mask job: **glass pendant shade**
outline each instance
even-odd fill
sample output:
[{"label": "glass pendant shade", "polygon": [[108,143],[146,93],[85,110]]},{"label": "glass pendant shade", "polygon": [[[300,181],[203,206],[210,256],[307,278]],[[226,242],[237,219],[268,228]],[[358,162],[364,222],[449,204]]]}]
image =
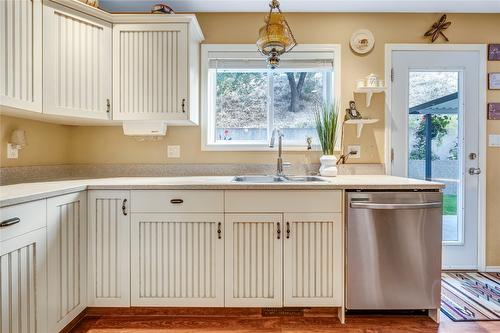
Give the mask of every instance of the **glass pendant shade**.
[{"label": "glass pendant shade", "polygon": [[[269,67],[274,68],[278,67],[279,63],[279,56],[291,50],[296,45],[296,41],[286,20],[279,8],[279,3],[276,1],[272,1],[270,5],[271,9],[268,16],[267,15],[265,24],[259,31],[259,37],[257,44],[259,51],[264,55],[268,57],[267,61]],[[277,12],[273,12],[273,9],[277,9]]]}]

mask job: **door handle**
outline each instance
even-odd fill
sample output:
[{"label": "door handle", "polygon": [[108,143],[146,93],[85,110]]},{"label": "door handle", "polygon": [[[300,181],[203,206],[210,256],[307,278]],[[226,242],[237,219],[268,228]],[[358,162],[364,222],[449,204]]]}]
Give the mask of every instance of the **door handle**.
[{"label": "door handle", "polygon": [[290,223],[288,222],[286,222],[286,238],[289,239],[290,237]]},{"label": "door handle", "polygon": [[172,199],[169,201],[173,204],[181,204],[183,203],[183,199]]},{"label": "door handle", "polygon": [[124,216],[127,216],[128,212],[127,214],[126,207],[127,199],[124,199],[122,203],[122,212]]},{"label": "door handle", "polygon": [[218,238],[218,239],[222,239],[222,229],[221,231],[222,223],[220,222],[219,221],[217,230]]},{"label": "door handle", "polygon": [[481,173],[481,169],[479,168],[469,168],[469,174],[472,175],[480,175]]},{"label": "door handle", "polygon": [[281,239],[281,229],[279,221],[277,224],[277,229],[276,234],[277,232],[277,238],[278,240]]},{"label": "door handle", "polygon": [[350,205],[351,208],[374,209],[388,210],[405,209],[418,209],[439,208],[443,207],[441,202],[418,203],[414,204],[391,204],[389,203],[387,204],[369,203],[351,202]]},{"label": "door handle", "polygon": [[0,228],[7,227],[18,223],[22,220],[19,219],[21,218],[16,217],[12,218],[5,220],[0,223]]}]

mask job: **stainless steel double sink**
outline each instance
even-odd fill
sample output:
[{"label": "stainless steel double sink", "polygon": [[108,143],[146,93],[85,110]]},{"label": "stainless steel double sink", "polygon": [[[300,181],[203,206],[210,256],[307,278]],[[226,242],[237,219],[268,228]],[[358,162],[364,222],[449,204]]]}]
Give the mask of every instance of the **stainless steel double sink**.
[{"label": "stainless steel double sink", "polygon": [[246,183],[298,183],[319,182],[328,182],[328,181],[316,176],[288,176],[266,175],[246,175],[242,176],[235,176],[232,180],[233,182]]}]

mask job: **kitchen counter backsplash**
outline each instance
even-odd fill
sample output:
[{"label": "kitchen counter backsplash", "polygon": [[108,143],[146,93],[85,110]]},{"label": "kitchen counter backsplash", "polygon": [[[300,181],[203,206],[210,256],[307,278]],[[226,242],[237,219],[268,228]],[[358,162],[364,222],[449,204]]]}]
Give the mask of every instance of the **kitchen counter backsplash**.
[{"label": "kitchen counter backsplash", "polygon": [[[87,165],[58,165],[40,166],[8,167],[0,168],[0,185],[7,185],[20,183],[71,179],[119,177],[171,177],[194,176],[224,176],[254,174],[274,174],[276,170],[276,164],[89,164]],[[347,164],[339,166],[339,174],[348,175],[373,175],[384,174],[384,164]],[[319,164],[294,164],[284,170],[286,174],[295,175],[314,175],[318,173]]]}]

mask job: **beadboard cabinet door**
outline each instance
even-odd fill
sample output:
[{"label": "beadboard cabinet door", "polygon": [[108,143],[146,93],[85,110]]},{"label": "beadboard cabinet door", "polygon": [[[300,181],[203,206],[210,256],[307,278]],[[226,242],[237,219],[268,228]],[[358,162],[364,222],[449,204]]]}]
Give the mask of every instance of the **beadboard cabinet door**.
[{"label": "beadboard cabinet door", "polygon": [[110,110],[112,94],[112,24],[55,3],[48,1],[44,3],[43,14],[44,21],[43,25],[44,47],[43,80],[44,86],[43,97],[43,112],[47,114],[85,118],[102,119],[110,119],[111,114]]},{"label": "beadboard cabinet door", "polygon": [[88,235],[88,306],[130,306],[130,217],[129,210],[130,192],[119,190],[90,190],[88,194],[89,205],[88,218],[89,224]]},{"label": "beadboard cabinet door", "polygon": [[42,113],[42,0],[1,0],[0,5],[0,79],[0,106],[4,106]]},{"label": "beadboard cabinet door", "polygon": [[343,280],[343,263],[342,259],[343,247],[342,217],[341,213],[289,213],[284,215],[284,306],[314,306],[337,307],[342,306]]},{"label": "beadboard cabinet door", "polygon": [[131,252],[134,254],[131,259],[131,306],[177,306],[188,307],[193,306],[224,307],[224,247],[223,226],[224,218],[223,214],[216,214],[164,213],[160,214],[142,213],[133,213],[131,224]]},{"label": "beadboard cabinet door", "polygon": [[230,307],[282,307],[282,301],[282,221],[282,214],[225,214],[225,221],[226,225],[225,250],[225,306]]},{"label": "beadboard cabinet door", "polygon": [[[0,331],[12,333],[47,333],[47,312],[46,245],[46,228],[41,228],[4,241],[0,242]],[[20,221],[25,223],[30,221]]]},{"label": "beadboard cabinet door", "polygon": [[156,24],[115,24],[113,28],[113,98],[114,102],[113,115],[114,120],[163,120],[180,121],[189,119],[188,70],[188,24],[176,23]]},{"label": "beadboard cabinet door", "polygon": [[48,280],[48,324],[49,332],[58,332],[68,324],[80,313],[86,308],[87,304],[86,286],[87,270],[87,192],[78,192],[47,199]]}]

